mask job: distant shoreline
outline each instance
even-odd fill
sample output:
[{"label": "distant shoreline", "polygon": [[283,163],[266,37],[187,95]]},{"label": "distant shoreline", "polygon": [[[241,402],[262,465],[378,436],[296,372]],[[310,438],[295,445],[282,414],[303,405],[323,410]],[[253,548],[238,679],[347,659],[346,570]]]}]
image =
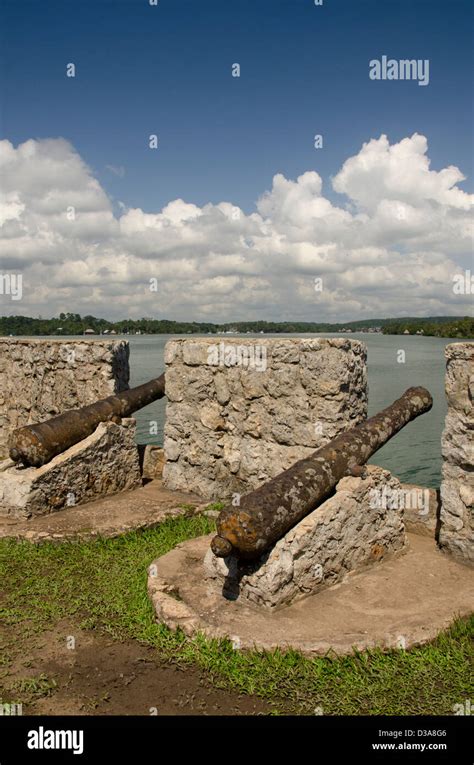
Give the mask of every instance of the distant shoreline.
[{"label": "distant shoreline", "polygon": [[457,339],[474,339],[474,318],[466,316],[414,317],[371,319],[342,323],[286,321],[282,322],[252,321],[217,323],[207,322],[183,322],[145,318],[135,320],[125,319],[114,322],[91,316],[82,317],[78,314],[68,313],[55,318],[47,319],[19,316],[8,316],[0,317],[0,337],[23,337],[46,336],[56,337],[67,336],[104,337],[146,335],[194,335],[269,334],[290,333],[294,334],[321,333],[349,334],[356,333],[430,336]]}]

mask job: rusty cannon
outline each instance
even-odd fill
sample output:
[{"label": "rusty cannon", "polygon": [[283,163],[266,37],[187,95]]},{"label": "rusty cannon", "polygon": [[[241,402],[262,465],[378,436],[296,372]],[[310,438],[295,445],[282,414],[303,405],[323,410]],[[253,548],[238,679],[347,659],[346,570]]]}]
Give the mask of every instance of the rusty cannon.
[{"label": "rusty cannon", "polygon": [[355,473],[380,448],[407,424],[420,415],[430,410],[432,406],[432,398],[429,392],[421,387],[415,387],[407,390],[399,399],[376,415],[350,430],[341,434],[308,457],[301,460],[263,485],[242,497],[238,507],[229,505],[222,510],[217,521],[217,535],[212,539],[211,548],[216,556],[225,557],[231,554],[250,560],[258,558],[298,522],[318,506],[332,492],[341,478]]},{"label": "rusty cannon", "polygon": [[9,457],[16,462],[21,462],[26,466],[39,467],[47,463],[54,457],[93,433],[98,425],[102,422],[119,420],[130,415],[165,395],[165,374],[135,388],[124,391],[83,407],[67,411],[46,421],[13,430],[9,440]]}]

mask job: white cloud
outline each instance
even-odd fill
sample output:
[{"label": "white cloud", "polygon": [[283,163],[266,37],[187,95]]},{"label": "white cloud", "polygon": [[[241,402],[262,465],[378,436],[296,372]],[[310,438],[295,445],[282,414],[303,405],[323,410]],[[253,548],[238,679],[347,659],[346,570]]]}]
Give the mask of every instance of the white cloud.
[{"label": "white cloud", "polygon": [[333,185],[336,191],[347,194],[360,207],[374,212],[382,200],[394,200],[416,205],[425,202],[435,202],[444,206],[468,210],[472,202],[468,194],[457,188],[456,184],[466,179],[458,168],[451,166],[438,172],[429,170],[430,162],[426,154],[428,146],[424,136],[415,133],[411,138],[405,138],[397,144],[390,146],[387,136],[383,135],[377,140],[373,139],[364,145],[358,155],[347,160],[338,174],[334,178]]},{"label": "white cloud", "polygon": [[110,164],[106,164],[106,169],[113,173],[115,175],[121,178],[125,177],[125,168],[122,166],[118,166]]},{"label": "white cloud", "polygon": [[[0,270],[24,273],[23,301],[12,302],[0,295],[2,312],[51,315],[70,310],[113,318],[151,316],[181,319],[225,320],[250,318],[346,321],[355,317],[468,313],[472,296],[453,295],[452,278],[464,268],[470,248],[472,198],[457,186],[465,178],[455,166],[437,172],[430,170],[426,138],[416,134],[391,146],[386,136],[365,143],[358,154],[348,159],[333,179],[334,190],[346,196],[346,203],[337,206],[324,196],[322,178],[312,170],[293,180],[275,174],[272,187],[257,200],[255,212],[247,215],[230,202],[197,206],[180,199],[170,201],[162,210],[152,214],[120,204],[121,214],[115,217],[109,197],[74,148],[63,139],[30,140],[15,148],[9,141],[0,141],[2,192],[0,196]],[[314,290],[314,277],[323,278],[323,292]],[[151,277],[159,280],[158,293],[149,289]]]}]

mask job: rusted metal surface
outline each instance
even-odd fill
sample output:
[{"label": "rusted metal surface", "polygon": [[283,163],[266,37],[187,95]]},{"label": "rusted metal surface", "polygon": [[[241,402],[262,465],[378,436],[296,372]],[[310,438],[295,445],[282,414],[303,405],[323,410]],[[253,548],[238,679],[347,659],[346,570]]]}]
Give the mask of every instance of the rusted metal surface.
[{"label": "rusted metal surface", "polygon": [[391,405],[356,427],[340,435],[308,457],[297,462],[290,468],[257,489],[242,497],[239,506],[228,506],[222,510],[217,522],[217,535],[210,543],[215,556],[224,557],[232,553],[246,559],[258,558],[299,521],[318,506],[331,492],[342,478],[351,474],[357,466],[363,465],[371,456],[410,421],[432,408],[432,398],[429,392],[421,386],[409,389]]},{"label": "rusted metal surface", "polygon": [[99,423],[107,421],[119,422],[121,417],[126,417],[165,395],[165,374],[135,388],[110,396],[93,404],[66,412],[42,423],[27,426],[14,430],[10,437],[9,444],[10,458],[25,465],[38,467],[47,463],[54,457],[93,433]]}]

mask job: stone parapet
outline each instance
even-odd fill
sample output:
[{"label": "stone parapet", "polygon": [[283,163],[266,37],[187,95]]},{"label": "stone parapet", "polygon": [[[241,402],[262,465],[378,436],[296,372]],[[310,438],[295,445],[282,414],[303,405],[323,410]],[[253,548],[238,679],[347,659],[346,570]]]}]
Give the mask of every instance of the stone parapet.
[{"label": "stone parapet", "polygon": [[443,470],[442,468],[440,529],[439,542],[442,549],[455,557],[463,563],[474,564],[474,342],[449,343],[445,350],[447,362],[445,384],[448,406],[442,440]]},{"label": "stone parapet", "polygon": [[237,493],[244,493],[260,485],[325,444],[342,432],[360,423],[367,415],[366,346],[359,341],[340,338],[282,339],[226,339],[181,339],[169,341],[165,348],[167,405],[164,446],[166,462],[163,473],[164,483],[168,488],[192,491],[207,499],[226,499]]},{"label": "stone parapet", "polygon": [[86,405],[128,388],[129,376],[129,345],[127,341],[72,339],[74,340],[0,338],[0,457],[6,457],[9,433],[16,428],[29,424],[46,420],[67,410]]}]

